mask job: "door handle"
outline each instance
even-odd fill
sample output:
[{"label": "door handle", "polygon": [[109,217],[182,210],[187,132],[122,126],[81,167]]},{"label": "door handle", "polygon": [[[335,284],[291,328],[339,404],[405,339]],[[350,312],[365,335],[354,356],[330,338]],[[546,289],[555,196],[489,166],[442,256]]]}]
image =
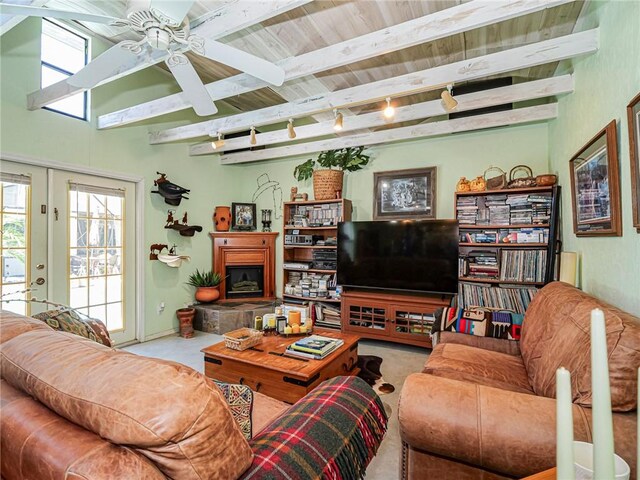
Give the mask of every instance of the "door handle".
[{"label": "door handle", "polygon": [[35,281],[36,284],[39,285],[43,285],[45,283],[45,279],[42,277],[38,277]]}]

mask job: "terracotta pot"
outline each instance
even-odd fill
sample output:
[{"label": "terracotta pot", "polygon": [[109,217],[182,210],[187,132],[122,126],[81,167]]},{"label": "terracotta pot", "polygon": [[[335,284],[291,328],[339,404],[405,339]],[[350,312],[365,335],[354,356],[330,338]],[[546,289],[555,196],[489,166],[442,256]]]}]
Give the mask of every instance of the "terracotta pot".
[{"label": "terracotta pot", "polygon": [[189,338],[193,337],[194,331],[193,324],[193,320],[196,312],[194,308],[181,308],[176,311],[176,314],[179,320],[180,330],[180,335],[184,338]]},{"label": "terracotta pot", "polygon": [[314,200],[328,200],[336,198],[336,192],[338,191],[342,192],[343,188],[343,178],[344,172],[341,170],[325,169],[327,170],[317,170],[313,172],[313,178]]},{"label": "terracotta pot", "polygon": [[220,296],[219,285],[214,287],[197,287],[195,294],[195,298],[198,302],[203,303],[210,303],[216,301]]},{"label": "terracotta pot", "polygon": [[231,214],[230,207],[226,206],[216,206],[214,212],[213,220],[216,231],[229,231],[230,227],[230,220]]}]

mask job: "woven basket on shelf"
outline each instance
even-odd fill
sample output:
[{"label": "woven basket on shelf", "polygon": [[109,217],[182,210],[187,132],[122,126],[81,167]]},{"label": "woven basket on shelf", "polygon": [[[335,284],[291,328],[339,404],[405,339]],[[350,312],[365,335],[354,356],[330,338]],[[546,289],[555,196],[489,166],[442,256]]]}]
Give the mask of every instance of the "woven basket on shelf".
[{"label": "woven basket on shelf", "polygon": [[263,332],[245,327],[224,334],[225,347],[232,349],[242,351],[252,347],[260,343],[263,336]]},{"label": "woven basket on shelf", "polygon": [[317,200],[327,200],[336,198],[336,191],[342,191],[344,173],[342,170],[324,169],[322,170],[317,170],[313,172],[313,177],[314,199]]}]

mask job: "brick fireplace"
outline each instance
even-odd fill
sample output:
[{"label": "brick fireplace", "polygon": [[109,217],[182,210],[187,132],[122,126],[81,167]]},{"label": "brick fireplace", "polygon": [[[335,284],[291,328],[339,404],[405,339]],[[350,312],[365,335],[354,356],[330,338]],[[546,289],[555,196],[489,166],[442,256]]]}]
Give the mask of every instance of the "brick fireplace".
[{"label": "brick fireplace", "polygon": [[229,301],[249,299],[254,300],[275,300],[275,239],[279,233],[275,232],[215,232],[210,234],[213,242],[213,270],[219,273],[225,277],[220,287],[220,301]]}]

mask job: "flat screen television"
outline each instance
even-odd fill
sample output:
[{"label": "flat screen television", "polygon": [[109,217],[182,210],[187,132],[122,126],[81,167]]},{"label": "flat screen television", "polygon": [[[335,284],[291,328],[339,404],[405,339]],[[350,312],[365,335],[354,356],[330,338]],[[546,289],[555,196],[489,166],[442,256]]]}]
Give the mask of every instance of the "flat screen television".
[{"label": "flat screen television", "polygon": [[343,286],[378,289],[399,290],[440,294],[455,294],[458,290],[458,222],[454,220],[435,220],[431,221],[381,221],[343,222],[338,225],[338,266],[337,283]]}]

